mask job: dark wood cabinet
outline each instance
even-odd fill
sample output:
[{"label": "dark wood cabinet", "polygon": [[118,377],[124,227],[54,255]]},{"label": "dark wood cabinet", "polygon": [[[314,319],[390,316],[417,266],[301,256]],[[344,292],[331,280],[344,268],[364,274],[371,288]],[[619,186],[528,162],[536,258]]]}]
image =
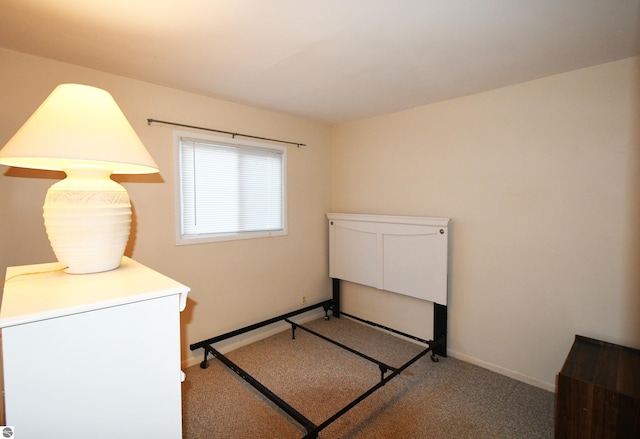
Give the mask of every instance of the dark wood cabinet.
[{"label": "dark wood cabinet", "polygon": [[640,439],[640,350],[634,349],[577,335],[573,345],[557,378],[555,417],[555,438],[570,439]]}]

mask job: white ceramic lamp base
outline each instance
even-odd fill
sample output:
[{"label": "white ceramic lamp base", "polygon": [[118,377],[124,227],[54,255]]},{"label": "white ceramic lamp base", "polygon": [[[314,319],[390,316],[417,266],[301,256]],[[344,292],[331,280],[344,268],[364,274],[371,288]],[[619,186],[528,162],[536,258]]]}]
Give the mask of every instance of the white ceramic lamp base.
[{"label": "white ceramic lamp base", "polygon": [[64,168],[67,178],[51,186],[47,193],[43,210],[45,226],[53,250],[59,262],[68,267],[65,271],[71,274],[86,274],[112,270],[119,267],[129,238],[131,221],[131,207],[128,194],[124,187],[110,179],[111,170],[96,166],[75,166]]}]

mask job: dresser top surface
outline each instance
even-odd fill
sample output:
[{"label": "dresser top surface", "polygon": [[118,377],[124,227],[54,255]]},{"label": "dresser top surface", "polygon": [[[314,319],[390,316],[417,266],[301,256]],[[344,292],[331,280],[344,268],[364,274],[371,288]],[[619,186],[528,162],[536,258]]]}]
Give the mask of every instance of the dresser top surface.
[{"label": "dresser top surface", "polygon": [[594,384],[601,387],[636,398],[640,398],[640,350],[627,347],[582,336],[576,335],[574,343],[564,364],[560,374],[571,378]]},{"label": "dresser top surface", "polygon": [[55,263],[28,265],[8,268],[0,312],[0,328],[89,311],[177,294],[181,296],[181,309],[183,308],[189,288],[125,256],[119,268],[107,272],[81,275],[63,273],[61,264]]}]

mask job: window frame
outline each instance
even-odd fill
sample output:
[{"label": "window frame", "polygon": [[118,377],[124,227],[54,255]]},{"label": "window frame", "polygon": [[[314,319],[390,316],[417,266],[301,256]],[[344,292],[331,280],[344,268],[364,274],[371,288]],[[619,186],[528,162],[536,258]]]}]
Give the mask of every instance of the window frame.
[{"label": "window frame", "polygon": [[[288,228],[287,171],[287,147],[253,140],[224,137],[225,136],[182,130],[173,130],[174,153],[175,233],[176,245],[187,245],[216,242],[284,236],[288,235]],[[183,138],[199,141],[213,143],[224,146],[243,147],[254,149],[260,149],[275,150],[282,154],[282,229],[278,230],[231,232],[196,235],[184,235],[183,229],[182,177],[181,168],[181,142]]]}]

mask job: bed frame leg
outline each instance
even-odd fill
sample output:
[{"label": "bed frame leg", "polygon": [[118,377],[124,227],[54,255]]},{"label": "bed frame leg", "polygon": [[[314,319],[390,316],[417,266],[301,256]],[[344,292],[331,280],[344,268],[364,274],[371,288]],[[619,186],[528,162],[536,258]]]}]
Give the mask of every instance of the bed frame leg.
[{"label": "bed frame leg", "polygon": [[447,306],[436,303],[434,303],[434,311],[433,328],[434,340],[438,343],[432,352],[431,359],[435,362],[439,361],[437,355],[447,358]]},{"label": "bed frame leg", "polygon": [[323,308],[325,312],[325,320],[330,320],[329,311],[331,308],[331,306],[329,305],[323,305]]},{"label": "bed frame leg", "polygon": [[297,325],[293,322],[287,319],[284,319],[291,324],[292,335],[292,339],[295,340],[295,331],[297,327]]},{"label": "bed frame leg", "polygon": [[384,377],[388,370],[387,367],[381,364],[380,363],[379,367],[381,374],[381,382],[384,382]]},{"label": "bed frame leg", "polygon": [[332,278],[333,296],[333,316],[340,319],[340,279]]},{"label": "bed frame leg", "polygon": [[208,355],[208,351],[205,347],[204,352],[204,358],[202,362],[200,363],[200,367],[201,369],[205,369],[208,368],[209,364],[207,357]]}]

